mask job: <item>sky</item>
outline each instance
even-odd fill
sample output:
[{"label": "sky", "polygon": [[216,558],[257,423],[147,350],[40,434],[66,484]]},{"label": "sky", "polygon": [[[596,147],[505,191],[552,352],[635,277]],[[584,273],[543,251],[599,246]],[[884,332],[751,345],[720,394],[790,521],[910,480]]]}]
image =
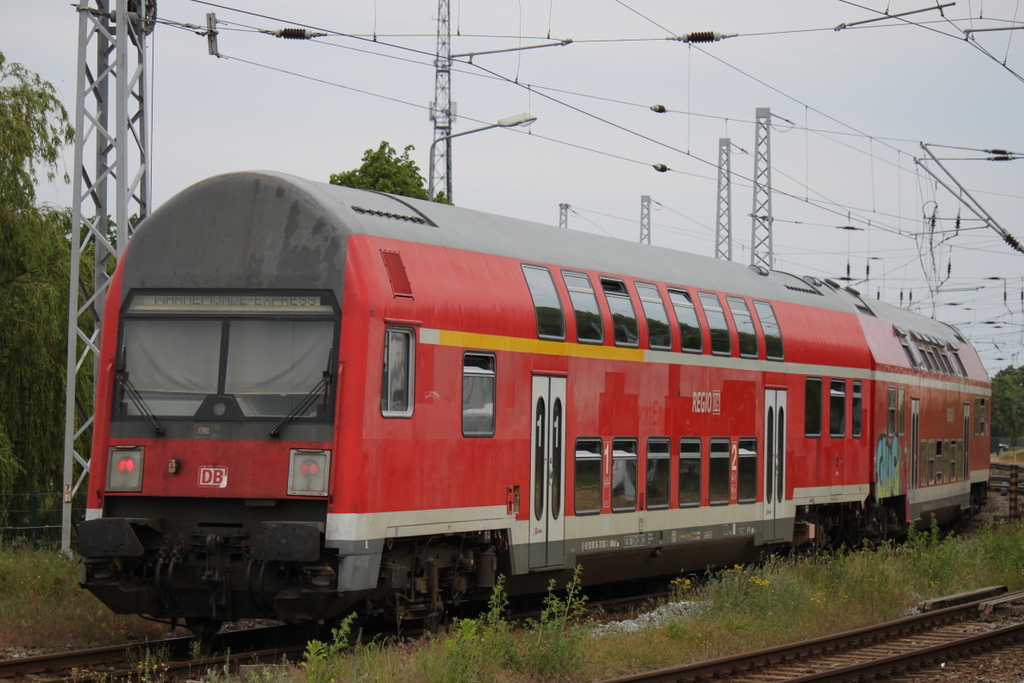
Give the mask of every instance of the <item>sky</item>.
[{"label": "sky", "polygon": [[[1024,255],[1013,250],[960,200],[964,191],[1004,230],[1024,243],[1024,161],[990,161],[989,148],[1024,154],[1024,29],[1024,10],[1010,0],[918,0],[517,0],[450,0],[451,52],[457,56],[452,66],[451,93],[457,105],[456,134],[529,110],[538,119],[528,128],[487,130],[453,139],[452,199],[459,206],[557,225],[562,202],[568,204],[568,229],[639,240],[641,195],[652,197],[652,244],[714,257],[718,204],[719,140],[730,139],[733,261],[750,263],[756,110],[769,107],[774,265],[778,270],[839,280],[861,292],[955,325],[974,343],[990,373],[1024,362]],[[303,2],[158,0],[158,23],[149,39],[151,174],[154,207],[201,179],[233,170],[275,170],[319,181],[359,166],[364,152],[385,140],[400,151],[408,145],[425,178],[434,131],[428,108],[434,98],[438,3],[428,0],[307,0]],[[71,114],[75,108],[79,18],[71,0],[0,0],[0,52],[53,83]],[[68,207],[73,193],[69,184],[42,184],[39,200]],[[283,40],[264,32],[300,25],[328,35],[307,41]],[[204,30],[209,12],[216,14],[218,56],[210,56]],[[710,30],[728,36],[712,43],[689,43],[671,38]],[[73,174],[70,148],[62,169]]]}]

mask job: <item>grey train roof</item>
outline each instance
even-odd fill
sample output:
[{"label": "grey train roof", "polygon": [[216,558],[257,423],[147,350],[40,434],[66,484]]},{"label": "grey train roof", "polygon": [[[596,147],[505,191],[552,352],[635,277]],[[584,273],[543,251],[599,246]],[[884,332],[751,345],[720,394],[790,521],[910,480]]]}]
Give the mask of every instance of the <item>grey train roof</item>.
[{"label": "grey train roof", "polygon": [[836,286],[809,282],[787,273],[772,271],[765,275],[737,263],[420,200],[320,183],[277,172],[241,172],[212,177],[183,190],[143,221],[132,240],[124,272],[123,298],[132,287],[166,288],[191,287],[222,288],[334,288],[341,295],[346,235],[365,234],[632,277],[855,313],[860,304],[891,324],[948,340],[954,339],[954,330],[945,324],[877,301],[865,300]]}]

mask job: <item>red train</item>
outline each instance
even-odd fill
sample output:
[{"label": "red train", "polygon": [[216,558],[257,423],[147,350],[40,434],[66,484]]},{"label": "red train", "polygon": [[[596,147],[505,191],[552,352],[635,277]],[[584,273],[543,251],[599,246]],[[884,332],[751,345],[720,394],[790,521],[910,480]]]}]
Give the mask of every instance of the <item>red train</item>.
[{"label": "red train", "polygon": [[273,173],[238,173],[207,179],[182,192],[144,221],[119,265],[106,303],[87,520],[77,527],[84,585],[115,611],[181,619],[204,633],[225,620],[261,615],[296,621],[325,619],[353,608],[387,611],[398,617],[435,617],[449,604],[486,595],[500,572],[512,593],[535,592],[582,564],[585,584],[658,576],[746,561],[778,548],[809,543],[826,546],[905,533],[908,525],[972,512],[986,498],[990,383],[975,350],[949,325],[875,301],[837,284],[415,200],[321,184]]}]

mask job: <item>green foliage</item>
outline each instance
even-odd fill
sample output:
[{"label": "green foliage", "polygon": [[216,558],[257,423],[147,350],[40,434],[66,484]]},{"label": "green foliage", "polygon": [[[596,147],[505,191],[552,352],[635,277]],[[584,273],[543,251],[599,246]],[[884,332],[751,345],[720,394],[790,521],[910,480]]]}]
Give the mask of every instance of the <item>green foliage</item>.
[{"label": "green foliage", "polygon": [[[351,188],[372,190],[420,199],[428,199],[428,190],[425,186],[425,181],[417,164],[408,155],[415,148],[411,145],[406,146],[401,157],[387,141],[382,141],[377,149],[367,149],[362,158],[363,163],[359,168],[330,176],[330,183]],[[442,192],[435,197],[435,202],[450,204]]]},{"label": "green foliage", "polygon": [[1016,367],[1010,366],[999,371],[992,379],[992,434],[1002,439],[1013,440],[1024,438],[1024,366]]},{"label": "green foliage", "polygon": [[342,679],[342,673],[346,668],[345,655],[351,651],[352,647],[351,643],[356,614],[352,613],[347,616],[337,628],[332,629],[333,640],[327,643],[317,640],[311,640],[307,645],[305,653],[305,661],[301,664],[305,669],[307,683],[329,683]]},{"label": "green foliage", "polygon": [[545,680],[565,680],[575,673],[582,656],[579,645],[587,632],[582,622],[585,610],[586,598],[581,592],[581,566],[577,565],[574,569],[572,578],[565,587],[565,595],[561,596],[555,590],[555,580],[550,582],[539,619],[527,619],[526,628],[508,647],[497,649],[505,657],[505,664],[516,673],[527,674]]},{"label": "green foliage", "polygon": [[51,180],[56,176],[56,164],[63,145],[73,142],[74,132],[69,122],[67,112],[58,98],[52,85],[19,64],[9,62],[0,52],[0,206],[5,212],[30,209],[34,206],[36,174],[39,167],[45,169],[47,178]]},{"label": "green foliage", "polygon": [[[8,62],[0,53],[0,244],[4,244],[0,267],[0,492],[57,490],[61,480],[62,465],[64,376],[65,372],[69,253],[68,235],[69,212],[35,206],[35,183],[40,172],[53,180],[62,146],[74,140],[68,117],[52,86],[19,64]],[[0,517],[5,506],[0,498]]]}]

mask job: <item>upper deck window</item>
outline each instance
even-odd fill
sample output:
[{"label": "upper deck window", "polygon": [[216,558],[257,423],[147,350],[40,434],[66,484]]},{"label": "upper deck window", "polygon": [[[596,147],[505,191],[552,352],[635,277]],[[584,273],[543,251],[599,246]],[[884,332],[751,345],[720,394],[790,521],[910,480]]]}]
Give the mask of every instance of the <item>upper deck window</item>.
[{"label": "upper deck window", "polygon": [[142,293],[133,293],[123,313],[119,351],[115,417],[190,418],[213,420],[273,419],[295,414],[296,419],[330,420],[329,404],[337,314],[331,293],[304,293],[297,295],[274,293]]},{"label": "upper deck window", "polygon": [[699,296],[710,329],[712,353],[719,355],[731,355],[731,342],[729,330],[724,311],[717,295],[710,292],[699,292]]},{"label": "upper deck window", "polygon": [[679,327],[681,342],[681,350],[689,352],[702,352],[702,335],[700,323],[694,305],[688,292],[681,290],[669,289],[668,292],[675,312]]},{"label": "upper deck window", "polygon": [[754,307],[763,331],[766,349],[766,357],[770,360],[784,360],[784,348],[781,330],[770,303],[765,301],[754,301]]},{"label": "upper deck window", "polygon": [[672,344],[671,333],[667,314],[659,291],[655,285],[637,282],[635,285],[641,300],[647,322],[649,343],[650,349],[659,349],[670,350]]},{"label": "upper deck window", "polygon": [[619,346],[628,346],[635,347],[639,345],[639,328],[634,309],[624,282],[620,280],[608,278],[601,278],[601,282],[611,314],[615,343]]},{"label": "upper deck window", "polygon": [[756,358],[759,350],[758,339],[750,311],[746,303],[741,297],[727,297],[729,306],[738,335],[740,356]]},{"label": "upper deck window", "polygon": [[563,272],[563,277],[570,296],[575,315],[577,334],[577,341],[584,343],[595,343],[599,344],[603,342],[603,323],[597,300],[589,278],[582,273]]},{"label": "upper deck window", "polygon": [[541,266],[523,264],[522,268],[535,306],[539,339],[565,340],[565,325],[561,302],[548,269]]}]

